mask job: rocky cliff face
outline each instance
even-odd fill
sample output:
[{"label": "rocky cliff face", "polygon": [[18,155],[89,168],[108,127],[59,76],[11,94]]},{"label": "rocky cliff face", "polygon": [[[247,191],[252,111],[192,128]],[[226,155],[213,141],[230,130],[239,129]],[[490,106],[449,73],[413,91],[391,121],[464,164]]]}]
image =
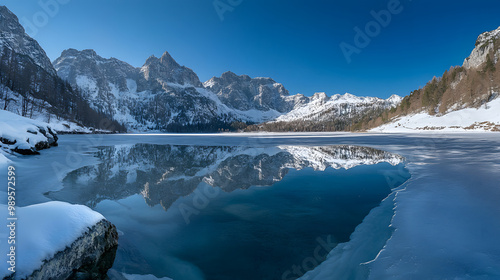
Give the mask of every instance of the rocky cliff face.
[{"label": "rocky cliff face", "polygon": [[157,82],[161,85],[176,84],[184,86],[203,87],[203,86],[198,77],[191,69],[180,65],[174,60],[168,52],[165,52],[159,59],[154,56],[149,57],[144,65],[140,70],[144,77],[148,81]]},{"label": "rocky cliff face", "polygon": [[246,75],[239,76],[231,72],[225,72],[219,77],[214,77],[204,83],[205,87],[215,93],[224,104],[231,108],[242,111],[255,110],[266,111],[273,110],[279,113],[285,113],[290,111],[298,104],[305,102],[304,96],[300,95],[291,97],[288,92],[282,84],[276,82],[270,78],[251,78]]},{"label": "rocky cliff face", "polygon": [[471,53],[469,57],[464,60],[463,67],[466,69],[477,68],[487,61],[487,57],[492,53],[494,62],[496,64],[498,60],[500,53],[500,46],[498,41],[500,38],[500,26],[498,29],[488,32],[486,32],[480,35],[479,36],[475,44],[475,47]]},{"label": "rocky cliff face", "polygon": [[56,73],[49,58],[47,56],[45,52],[35,39],[33,39],[26,34],[24,28],[19,23],[17,16],[4,6],[0,6],[0,50],[8,48],[17,53],[30,57],[35,63],[46,71],[55,76]]}]

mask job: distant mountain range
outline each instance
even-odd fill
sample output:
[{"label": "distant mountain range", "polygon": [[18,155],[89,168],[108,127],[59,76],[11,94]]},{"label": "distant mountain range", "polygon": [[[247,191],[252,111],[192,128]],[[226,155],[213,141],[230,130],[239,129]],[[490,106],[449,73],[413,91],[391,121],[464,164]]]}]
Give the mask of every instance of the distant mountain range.
[{"label": "distant mountain range", "polygon": [[[270,78],[252,78],[246,75],[239,76],[231,72],[226,72],[203,83],[191,69],[180,65],[166,52],[159,58],[151,56],[140,69],[114,58],[107,59],[98,55],[92,50],[79,51],[71,49],[65,51],[53,62],[59,76],[75,87],[80,88],[84,97],[91,104],[92,108],[110,115],[115,119],[125,124],[129,129],[137,131],[184,131],[189,128],[193,131],[218,128],[230,128],[230,124],[236,122],[254,124],[270,121],[291,121],[301,117],[300,112],[305,110],[310,112],[307,117],[311,119],[318,118],[339,117],[349,114],[355,115],[360,114],[367,108],[375,106],[384,108],[395,107],[402,98],[393,95],[388,101],[375,98],[359,98],[351,95],[335,96],[330,100],[324,93],[322,102],[318,102],[318,95],[307,97],[301,94],[290,95],[284,86]],[[343,106],[343,108],[332,109],[336,106]]]},{"label": "distant mountain range", "polygon": [[440,79],[436,78],[425,87],[404,98],[394,95],[387,99],[371,97],[359,97],[349,94],[328,96],[324,93],[317,93],[310,97],[301,94],[291,95],[283,85],[270,78],[255,78],[228,72],[202,83],[194,71],[178,64],[167,51],[159,58],[152,56],[147,59],[142,67],[137,68],[115,58],[103,58],[93,50],[66,49],[52,64],[38,43],[27,35],[15,16],[5,6],[0,6],[0,48],[2,52],[0,63],[0,91],[3,109],[53,124],[56,130],[65,131],[114,128],[107,130],[144,132],[148,131],[169,132],[214,132],[220,130],[315,131],[365,130],[389,123],[408,115],[424,112],[431,114],[444,115],[455,110],[479,106],[495,99],[498,94],[499,77],[495,66],[499,55],[498,38],[500,31],[488,32],[480,36],[474,50],[462,67],[453,68]]}]

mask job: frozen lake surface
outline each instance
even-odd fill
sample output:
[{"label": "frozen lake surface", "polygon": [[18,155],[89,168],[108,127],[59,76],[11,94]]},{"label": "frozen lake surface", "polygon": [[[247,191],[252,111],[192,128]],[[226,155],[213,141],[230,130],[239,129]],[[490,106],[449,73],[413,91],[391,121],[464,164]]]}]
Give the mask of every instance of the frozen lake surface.
[{"label": "frozen lake surface", "polygon": [[[312,134],[189,135],[62,135],[59,147],[44,151],[40,156],[16,158],[14,162],[17,168],[19,189],[17,195],[20,206],[55,200],[87,205],[99,212],[116,225],[120,233],[120,244],[115,265],[110,273],[111,278],[120,279],[121,275],[152,274],[158,278],[189,279],[295,279],[310,270],[302,279],[498,279],[500,275],[500,244],[496,241],[500,233],[500,147],[500,136],[496,134],[443,135],[439,134],[406,135],[347,134],[316,133]],[[326,249],[333,249],[327,258]]]}]

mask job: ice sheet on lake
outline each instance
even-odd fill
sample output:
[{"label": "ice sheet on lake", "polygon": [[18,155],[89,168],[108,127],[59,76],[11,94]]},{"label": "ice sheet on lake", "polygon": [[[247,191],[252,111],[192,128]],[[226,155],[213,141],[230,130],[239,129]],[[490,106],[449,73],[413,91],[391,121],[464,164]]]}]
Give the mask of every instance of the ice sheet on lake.
[{"label": "ice sheet on lake", "polygon": [[[500,188],[499,183],[500,152],[499,148],[500,136],[478,134],[471,136],[458,136],[434,135],[423,137],[402,137],[399,142],[402,146],[397,147],[399,153],[409,158],[409,169],[412,174],[411,179],[387,199],[370,213],[352,235],[350,242],[340,245],[332,251],[327,260],[314,270],[303,276],[302,280],[337,279],[500,279],[500,244],[497,239],[500,234]],[[378,235],[385,234],[389,228],[393,233],[378,254],[366,249],[366,241]],[[393,218],[388,229],[379,225],[388,225],[387,218]],[[393,211],[383,211],[395,206]]]}]

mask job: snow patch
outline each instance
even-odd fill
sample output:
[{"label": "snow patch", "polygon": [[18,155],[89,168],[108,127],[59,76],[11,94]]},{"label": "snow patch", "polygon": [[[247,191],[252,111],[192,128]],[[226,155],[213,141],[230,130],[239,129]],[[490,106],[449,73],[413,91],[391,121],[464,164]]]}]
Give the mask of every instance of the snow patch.
[{"label": "snow patch", "polygon": [[424,112],[406,116],[396,119],[387,124],[378,127],[371,130],[373,132],[421,132],[430,131],[453,132],[498,131],[500,127],[500,98],[496,98],[479,108],[467,108],[451,112],[441,116],[432,116]]}]

